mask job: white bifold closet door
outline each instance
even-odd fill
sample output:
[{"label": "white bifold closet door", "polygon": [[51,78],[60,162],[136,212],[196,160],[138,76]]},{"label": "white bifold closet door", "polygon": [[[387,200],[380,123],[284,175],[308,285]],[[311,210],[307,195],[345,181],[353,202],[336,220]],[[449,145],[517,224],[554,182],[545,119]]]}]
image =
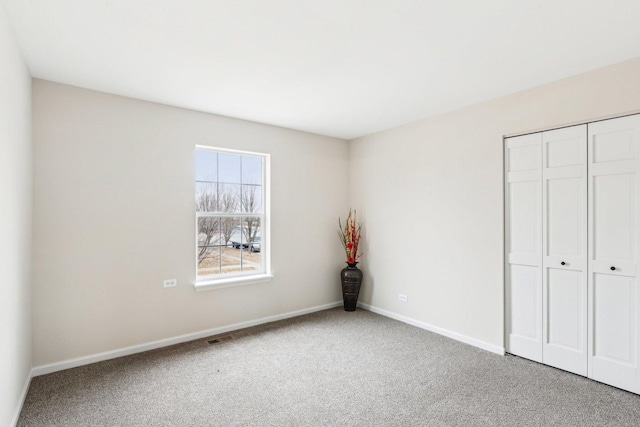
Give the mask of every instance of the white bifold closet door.
[{"label": "white bifold closet door", "polygon": [[506,294],[508,313],[506,317],[507,349],[510,353],[537,361],[542,363],[542,288],[541,284],[542,264],[542,195],[541,182],[542,138],[540,133],[505,139],[505,181],[506,195],[505,212],[507,220],[506,233]]},{"label": "white bifold closet door", "polygon": [[542,230],[543,265],[542,278],[543,363],[581,375],[587,376],[587,150],[587,125],[582,125],[542,132],[542,182],[543,187],[542,206],[543,213]]},{"label": "white bifold closet door", "polygon": [[507,323],[507,352],[583,375],[587,375],[587,269],[586,265],[587,217],[587,196],[586,125],[582,125],[507,139],[505,156],[507,197],[506,210],[507,225],[506,230],[507,269],[506,273]]},{"label": "white bifold closet door", "polygon": [[589,123],[588,151],[589,155],[589,310],[589,377],[640,394],[639,346],[640,342],[640,290],[638,278],[638,266],[640,234],[640,212],[638,204],[640,197],[639,161],[640,153],[640,115]]},{"label": "white bifold closet door", "polygon": [[640,393],[640,248],[640,114],[505,139],[505,168],[506,326],[506,347],[508,352],[588,377],[636,393]]}]

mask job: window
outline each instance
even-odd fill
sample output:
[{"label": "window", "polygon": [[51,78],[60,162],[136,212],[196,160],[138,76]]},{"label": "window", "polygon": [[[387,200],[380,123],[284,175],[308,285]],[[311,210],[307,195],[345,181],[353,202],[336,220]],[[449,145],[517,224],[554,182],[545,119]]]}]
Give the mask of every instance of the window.
[{"label": "window", "polygon": [[195,157],[196,263],[196,288],[200,289],[220,287],[266,280],[270,277],[269,265],[268,204],[268,188],[269,156],[264,154],[227,150],[201,146],[196,146]]}]

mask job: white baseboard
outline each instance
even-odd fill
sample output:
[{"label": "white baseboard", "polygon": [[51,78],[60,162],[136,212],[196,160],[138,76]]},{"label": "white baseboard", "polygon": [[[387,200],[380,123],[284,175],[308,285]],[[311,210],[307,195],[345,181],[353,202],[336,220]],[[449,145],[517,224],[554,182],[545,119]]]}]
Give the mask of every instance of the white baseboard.
[{"label": "white baseboard", "polygon": [[358,306],[375,313],[427,330],[444,336],[479,348],[487,351],[501,355],[505,355],[505,348],[498,346],[442,328],[419,321],[364,303],[359,302]]},{"label": "white baseboard", "polygon": [[183,335],[119,349],[83,357],[77,358],[55,363],[34,367],[32,371],[32,376],[38,376],[102,361],[143,352],[177,344],[233,331],[249,327],[312,313],[341,306],[343,304],[342,300],[327,304],[262,318]]},{"label": "white baseboard", "polygon": [[26,378],[25,383],[22,390],[20,399],[17,406],[12,422],[10,425],[12,427],[16,426],[27,395],[30,385],[31,380],[33,377],[33,368],[29,373],[28,377]]}]

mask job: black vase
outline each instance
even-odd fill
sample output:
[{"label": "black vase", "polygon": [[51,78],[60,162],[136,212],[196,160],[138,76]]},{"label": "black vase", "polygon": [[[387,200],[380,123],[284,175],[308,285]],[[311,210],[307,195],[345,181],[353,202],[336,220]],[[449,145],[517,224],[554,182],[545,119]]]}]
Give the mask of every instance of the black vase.
[{"label": "black vase", "polygon": [[356,266],[357,262],[353,263],[348,263],[347,267],[341,270],[340,277],[341,275],[342,290],[344,306],[345,311],[356,311],[357,302],[362,281],[363,273]]}]

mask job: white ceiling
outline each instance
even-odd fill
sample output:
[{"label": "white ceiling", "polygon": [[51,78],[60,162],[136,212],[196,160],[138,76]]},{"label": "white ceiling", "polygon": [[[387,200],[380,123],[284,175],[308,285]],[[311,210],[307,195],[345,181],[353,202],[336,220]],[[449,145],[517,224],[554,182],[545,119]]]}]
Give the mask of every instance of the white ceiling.
[{"label": "white ceiling", "polygon": [[364,135],[640,56],[640,0],[142,0],[4,0],[30,71],[34,77],[125,96],[348,139]]}]

